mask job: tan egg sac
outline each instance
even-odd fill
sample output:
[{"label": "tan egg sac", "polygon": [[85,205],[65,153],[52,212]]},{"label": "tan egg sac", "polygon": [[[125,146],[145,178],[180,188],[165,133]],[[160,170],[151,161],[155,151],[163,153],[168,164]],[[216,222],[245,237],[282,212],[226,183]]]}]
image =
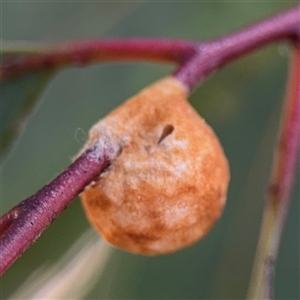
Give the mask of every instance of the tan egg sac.
[{"label": "tan egg sac", "polygon": [[109,243],[132,252],[149,255],[169,253],[190,245],[201,239],[218,219],[224,207],[229,179],[229,166],[221,146],[214,132],[187,102],[187,93],[183,85],[177,80],[171,77],[167,77],[144,89],[97,123],[91,130],[87,147],[96,142],[109,139],[113,144],[122,146],[121,153],[95,183],[87,187],[82,195],[83,205],[90,221]]}]

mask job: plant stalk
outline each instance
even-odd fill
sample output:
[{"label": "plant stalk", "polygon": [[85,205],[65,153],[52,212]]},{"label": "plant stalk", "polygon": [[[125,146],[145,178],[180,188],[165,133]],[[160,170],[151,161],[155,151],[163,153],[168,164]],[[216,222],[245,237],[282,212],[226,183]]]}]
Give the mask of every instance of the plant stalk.
[{"label": "plant stalk", "polygon": [[[179,66],[173,75],[191,91],[213,72],[230,62],[253,50],[270,43],[284,39],[294,41],[300,37],[300,5],[294,8],[241,31],[219,39],[198,43],[189,41],[133,39],[125,40],[88,41],[63,43],[44,48],[44,53],[41,47],[37,53],[11,60],[5,60],[0,69],[0,81],[16,77],[26,73],[44,69],[49,70],[56,70],[66,66],[83,65],[104,61],[135,60],[145,60],[177,63]],[[108,149],[100,149],[97,145],[87,151],[72,164],[69,168],[49,184],[11,210],[0,219],[0,276],[23,253],[82,190],[110,164],[112,160],[107,153]],[[278,151],[278,163],[281,167],[272,187],[271,199],[266,213],[271,215],[267,228],[275,228],[267,234],[271,241],[264,242],[271,256],[266,256],[271,267],[265,269],[272,269],[274,258],[276,258],[281,232],[287,209],[288,198],[290,193],[298,141],[297,130],[299,126],[299,115],[295,112],[299,106],[299,48],[297,53],[296,67],[292,79],[294,83],[291,94],[288,98],[289,105],[286,110],[282,133],[283,138]]]},{"label": "plant stalk", "polygon": [[204,42],[198,45],[198,49],[194,57],[186,61],[186,63],[180,66],[175,73],[175,77],[185,84],[190,91],[194,89],[211,74],[230,62],[236,60],[242,56],[254,50],[279,40],[288,40],[293,42],[299,38],[300,30],[300,4],[290,10],[275,16],[232,34],[212,41]]},{"label": "plant stalk", "polygon": [[285,104],[282,115],[280,132],[277,146],[275,150],[273,161],[273,169],[271,173],[270,185],[268,190],[266,206],[265,206],[256,256],[248,292],[247,299],[274,299],[274,282],[276,262],[281,239],[282,233],[290,205],[290,200],[294,184],[297,163],[297,159],[299,155],[300,135],[300,48],[296,47],[292,54],[290,65],[290,72],[288,80],[287,92]]},{"label": "plant stalk", "polygon": [[8,212],[0,219],[0,277],[5,272],[28,247],[32,245],[41,234],[58,216],[83,189],[87,185],[99,175],[111,162],[109,149],[100,149],[97,144],[84,153],[61,174],[49,184],[45,186],[32,196],[23,201]]}]

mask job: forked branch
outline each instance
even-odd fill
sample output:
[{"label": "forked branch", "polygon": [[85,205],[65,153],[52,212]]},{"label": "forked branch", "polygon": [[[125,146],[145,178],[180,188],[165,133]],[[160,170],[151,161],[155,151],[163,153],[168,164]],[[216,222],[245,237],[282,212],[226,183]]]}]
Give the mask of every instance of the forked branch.
[{"label": "forked branch", "polygon": [[[103,61],[134,60],[145,60],[178,63],[178,68],[173,75],[191,91],[212,72],[247,53],[260,47],[279,40],[288,40],[295,43],[300,41],[300,5],[288,11],[236,33],[213,41],[197,42],[162,40],[148,40],[140,39],[74,42],[55,45],[40,51],[36,55],[24,57],[20,60],[6,61],[0,70],[0,80],[6,80],[13,77],[43,69],[52,70],[72,65],[84,65]],[[52,182],[5,214],[0,220],[0,245],[1,249],[0,264],[0,274],[2,275],[21,254],[39,237],[42,232],[67,206],[82,190],[110,164],[111,160],[105,150],[95,146],[80,157],[64,172]],[[287,124],[283,132],[285,146],[280,151],[292,150],[279,155],[280,175],[275,181],[275,191],[279,188],[281,201],[270,201],[279,213],[281,220],[285,219],[286,209],[274,203],[286,203],[291,189],[290,183],[295,165],[296,146],[295,128],[299,128],[299,115],[290,116],[291,110],[287,109]],[[298,74],[292,82],[298,81],[295,99],[292,105],[295,110],[299,104],[299,49],[298,53]],[[277,225],[277,233],[281,232],[284,223],[280,221]],[[278,199],[277,191],[271,199]],[[274,239],[279,243],[280,233]]]}]

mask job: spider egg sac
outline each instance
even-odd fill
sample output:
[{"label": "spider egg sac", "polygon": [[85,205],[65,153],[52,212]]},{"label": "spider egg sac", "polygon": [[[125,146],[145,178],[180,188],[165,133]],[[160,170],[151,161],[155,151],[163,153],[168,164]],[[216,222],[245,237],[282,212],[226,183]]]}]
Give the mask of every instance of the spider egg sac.
[{"label": "spider egg sac", "polygon": [[204,236],[219,218],[225,205],[228,184],[230,175],[228,161],[214,132],[190,105],[187,100],[187,90],[176,78],[166,77],[142,90],[93,126],[90,132],[90,137],[85,148],[104,139],[109,139],[112,144],[118,144],[121,148],[119,155],[94,183],[87,187],[81,196],[84,208],[89,220],[108,242],[116,246],[135,253],[150,255],[169,253],[191,245]]}]

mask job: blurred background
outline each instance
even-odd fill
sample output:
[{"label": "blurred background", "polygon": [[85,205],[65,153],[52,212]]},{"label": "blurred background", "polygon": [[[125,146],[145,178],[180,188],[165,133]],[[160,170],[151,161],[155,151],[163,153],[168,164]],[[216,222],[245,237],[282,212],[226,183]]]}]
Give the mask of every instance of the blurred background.
[{"label": "blurred background", "polygon": [[[190,98],[191,103],[215,130],[223,145],[231,165],[231,181],[226,209],[221,219],[209,234],[195,246],[171,255],[150,258],[130,254],[113,248],[100,277],[96,277],[96,283],[86,295],[86,299],[241,299],[245,298],[259,231],[265,192],[271,165],[272,149],[275,142],[286,78],[288,57],[288,47],[284,43],[262,49],[228,66],[207,80]],[[174,66],[144,63],[127,63],[93,65],[85,68],[71,68],[60,72],[46,89],[35,113],[27,124],[27,128],[2,166],[1,199],[1,214],[40,188],[64,170],[84,143],[91,125],[129,97],[150,83],[172,72]],[[165,2],[99,2],[3,1],[1,16],[2,38],[8,40],[19,40],[47,42],[91,38],[160,37],[197,40],[214,38],[238,29],[257,20],[295,5],[296,1],[228,2],[189,1]],[[13,266],[1,280],[1,299],[8,299],[34,271],[42,266],[47,270],[65,253],[90,226],[87,221],[81,206],[80,199],[76,199],[69,207],[40,238]],[[299,169],[298,180],[282,241],[277,268],[276,285],[276,299],[299,299],[299,268]]]}]

